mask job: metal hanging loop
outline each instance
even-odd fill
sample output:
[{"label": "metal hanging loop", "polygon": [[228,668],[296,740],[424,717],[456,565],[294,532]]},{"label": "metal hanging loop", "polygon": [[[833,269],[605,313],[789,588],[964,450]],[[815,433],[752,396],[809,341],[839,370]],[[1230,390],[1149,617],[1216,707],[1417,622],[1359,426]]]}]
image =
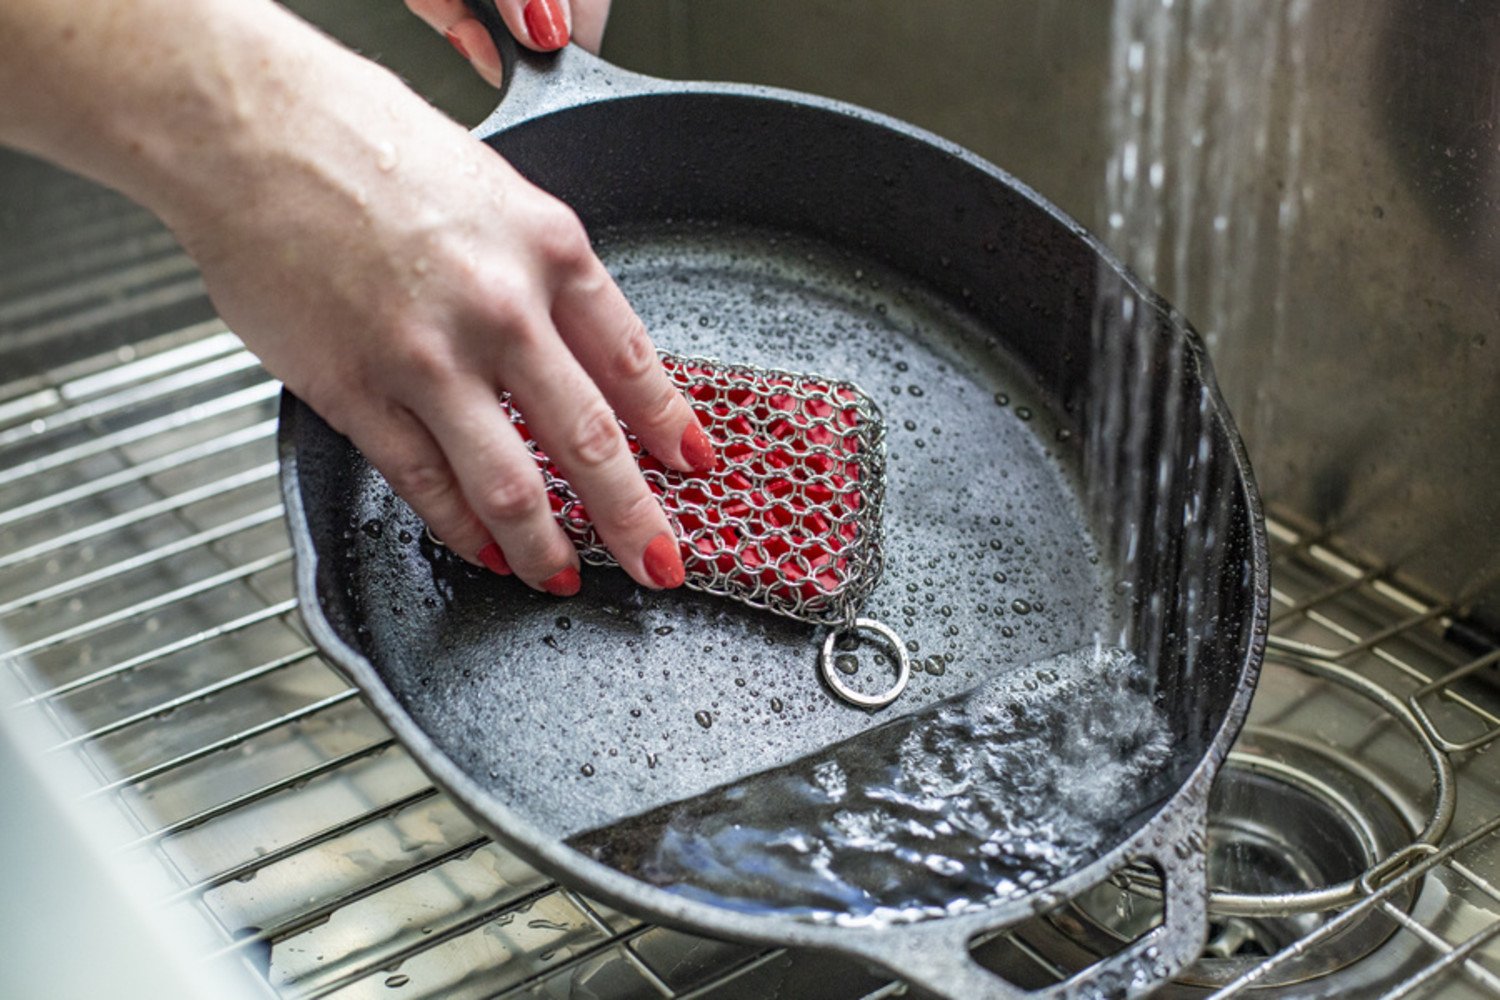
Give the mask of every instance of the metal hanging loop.
[{"label": "metal hanging loop", "polygon": [[[848,703],[867,709],[876,709],[891,704],[902,694],[910,679],[911,671],[910,657],[899,635],[883,623],[875,619],[857,618],[852,626],[829,631],[823,642],[820,657],[820,669],[823,678],[835,694]],[[897,665],[896,681],[887,690],[874,694],[867,694],[854,689],[844,682],[835,663],[835,645],[838,638],[852,632],[872,633],[891,649]]]}]

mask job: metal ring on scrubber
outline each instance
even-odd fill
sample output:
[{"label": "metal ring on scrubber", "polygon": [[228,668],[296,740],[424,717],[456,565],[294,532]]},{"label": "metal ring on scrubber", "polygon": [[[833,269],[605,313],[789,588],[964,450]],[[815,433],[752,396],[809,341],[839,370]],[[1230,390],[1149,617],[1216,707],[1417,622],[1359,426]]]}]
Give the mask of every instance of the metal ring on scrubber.
[{"label": "metal ring on scrubber", "polygon": [[[852,627],[830,631],[823,642],[820,658],[820,667],[822,676],[834,693],[850,704],[869,709],[880,708],[892,703],[902,694],[910,679],[911,665],[908,653],[898,634],[877,619],[857,618]],[[897,679],[889,689],[875,694],[866,694],[849,687],[840,677],[834,662],[835,643],[840,636],[861,631],[877,635],[892,649],[897,665]]]}]

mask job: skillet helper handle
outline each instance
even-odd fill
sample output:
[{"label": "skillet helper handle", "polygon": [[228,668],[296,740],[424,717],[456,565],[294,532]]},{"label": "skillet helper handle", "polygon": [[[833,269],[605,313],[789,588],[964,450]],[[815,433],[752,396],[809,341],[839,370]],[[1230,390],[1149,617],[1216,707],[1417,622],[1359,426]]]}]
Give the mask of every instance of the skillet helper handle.
[{"label": "skillet helper handle", "polygon": [[[984,997],[999,1000],[1097,1000],[1101,997],[1132,998],[1151,994],[1200,957],[1207,935],[1207,805],[1205,796],[1170,817],[1161,830],[1160,847],[1144,849],[1133,858],[1150,861],[1162,875],[1161,895],[1164,903],[1163,922],[1119,952],[1105,958],[1058,983],[1035,990],[1022,989],[981,966],[971,955],[972,930],[960,938],[944,932],[942,919],[931,922],[937,939],[895,961],[907,982],[946,997]],[[1042,911],[1067,900],[1060,897],[1042,906]]]},{"label": "skillet helper handle", "polygon": [[502,20],[492,0],[465,0],[466,5],[491,35],[502,62],[502,82],[499,104],[487,118],[471,131],[477,138],[484,140],[523,120],[608,97],[651,90],[661,85],[659,81],[618,68],[571,42],[556,52],[536,52],[519,44]]}]

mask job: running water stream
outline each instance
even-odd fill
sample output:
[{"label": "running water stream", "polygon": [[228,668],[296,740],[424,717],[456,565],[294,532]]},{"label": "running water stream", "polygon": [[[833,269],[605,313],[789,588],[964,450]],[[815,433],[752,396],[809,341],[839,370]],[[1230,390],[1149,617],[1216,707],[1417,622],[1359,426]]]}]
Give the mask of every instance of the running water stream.
[{"label": "running water stream", "polygon": [[[1257,364],[1239,366],[1225,390],[1233,401],[1250,404],[1239,416],[1252,442],[1258,427],[1268,426],[1273,400],[1256,375],[1274,371],[1286,324],[1286,271],[1304,192],[1301,179],[1306,0],[1251,5],[1225,0],[1115,0],[1105,118],[1109,155],[1101,195],[1107,230],[1102,236],[1147,287],[1163,295],[1172,312],[1142,296],[1107,266],[1101,267],[1094,319],[1094,356],[1085,439],[1086,486],[1101,545],[1125,571],[1120,590],[1135,601],[1121,633],[1108,638],[1154,663],[1180,641],[1189,688],[1206,634],[1172,635],[1173,619],[1213,621],[1218,617],[1217,551],[1225,542],[1227,506],[1215,491],[1208,444],[1210,396],[1190,376],[1207,355],[1229,346],[1244,358],[1246,342],[1266,345]],[[1202,333],[1202,342],[1176,335],[1189,321]]]},{"label": "running water stream", "polygon": [[1242,428],[1252,440],[1270,426],[1276,367],[1287,330],[1288,271],[1304,203],[1314,195],[1303,174],[1308,89],[1307,44],[1308,0],[1246,5],[1229,0],[1114,0],[1109,75],[1103,111],[1108,159],[1101,191],[1103,239],[1141,279],[1192,321],[1212,352],[1231,351],[1243,359],[1246,342],[1264,346],[1264,360],[1222,372],[1226,395],[1236,406]]},{"label": "running water stream", "polygon": [[[1101,267],[1093,330],[1094,362],[1085,443],[1086,481],[1100,547],[1124,570],[1125,628],[1111,639],[1181,682],[1158,701],[1175,714],[1193,711],[1195,693],[1206,681],[1215,624],[1235,609],[1222,606],[1223,548],[1231,521],[1208,458],[1210,394],[1187,375],[1211,353],[1238,361],[1223,385],[1253,455],[1255,440],[1269,435],[1281,348],[1288,334],[1289,265],[1305,198],[1302,166],[1307,75],[1307,0],[1247,4],[1231,0],[1115,0],[1105,126],[1110,151],[1102,193],[1107,241],[1147,287],[1163,295],[1174,311],[1164,315],[1107,267]],[[1189,321],[1203,338],[1171,336]],[[1173,630],[1182,621],[1203,623],[1183,634]]]}]

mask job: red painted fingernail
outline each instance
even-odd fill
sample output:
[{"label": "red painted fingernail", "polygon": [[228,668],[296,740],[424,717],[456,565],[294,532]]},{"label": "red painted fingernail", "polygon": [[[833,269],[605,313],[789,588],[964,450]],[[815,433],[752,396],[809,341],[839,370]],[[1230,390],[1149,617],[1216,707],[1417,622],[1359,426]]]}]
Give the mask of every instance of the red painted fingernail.
[{"label": "red painted fingernail", "polygon": [[470,56],[458,36],[454,31],[450,30],[445,33],[444,37],[463,58],[469,60]]},{"label": "red painted fingernail", "polygon": [[655,583],[664,588],[674,588],[682,585],[686,576],[678,545],[675,539],[669,533],[662,533],[652,539],[645,549],[643,556],[644,565],[647,573]]},{"label": "red painted fingernail", "polygon": [[681,453],[684,460],[696,471],[702,473],[712,472],[716,463],[716,457],[711,441],[696,419],[691,420],[685,429],[681,441]]},{"label": "red painted fingernail", "polygon": [[479,550],[478,557],[487,568],[498,575],[511,575],[512,571],[507,562],[498,544],[492,541]]},{"label": "red painted fingernail", "polygon": [[576,595],[581,590],[581,580],[579,572],[576,568],[570,567],[559,572],[546,580],[542,584],[543,589],[554,596],[565,597]]},{"label": "red painted fingernail", "polygon": [[524,9],[524,20],[532,41],[544,49],[551,50],[563,48],[569,42],[569,33],[566,21],[560,6],[555,0],[530,0]]}]

